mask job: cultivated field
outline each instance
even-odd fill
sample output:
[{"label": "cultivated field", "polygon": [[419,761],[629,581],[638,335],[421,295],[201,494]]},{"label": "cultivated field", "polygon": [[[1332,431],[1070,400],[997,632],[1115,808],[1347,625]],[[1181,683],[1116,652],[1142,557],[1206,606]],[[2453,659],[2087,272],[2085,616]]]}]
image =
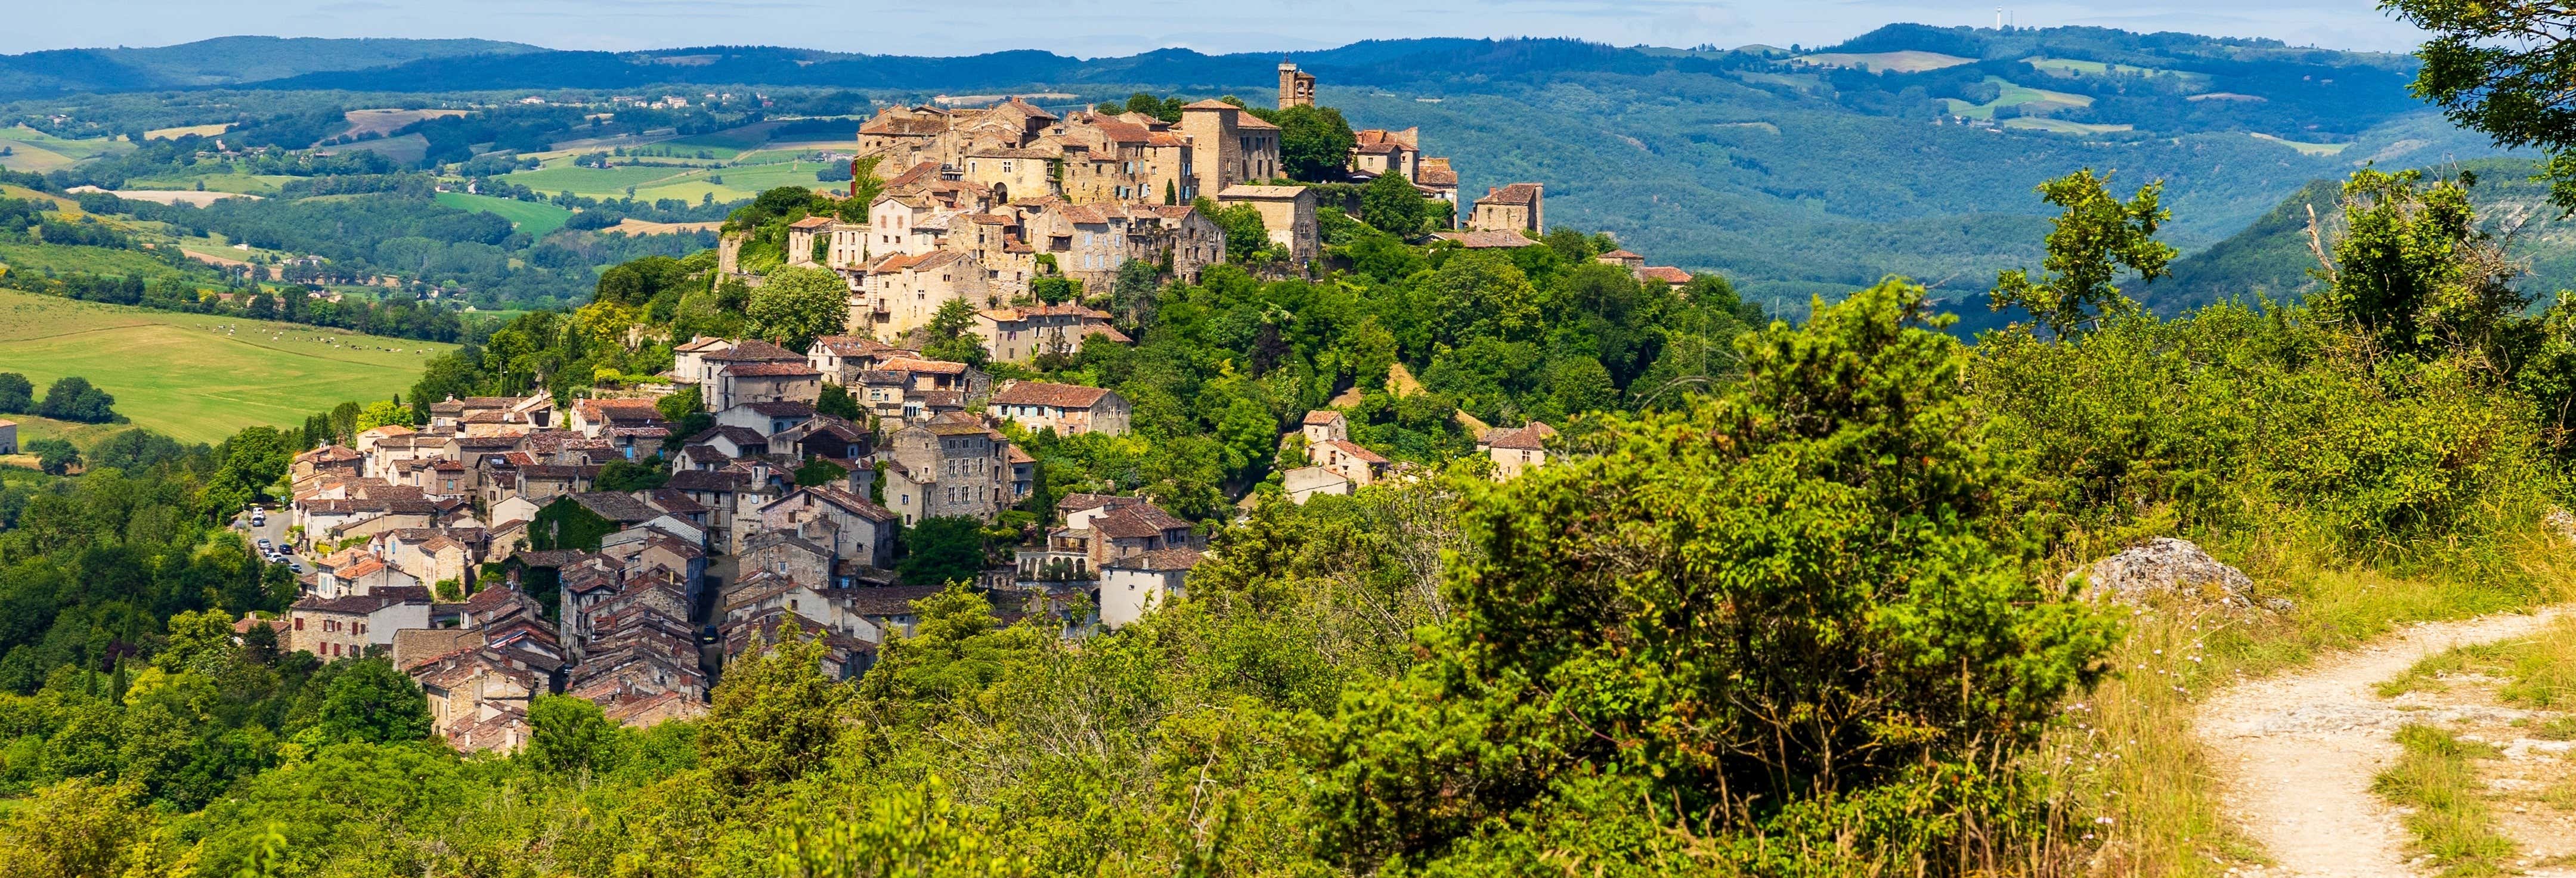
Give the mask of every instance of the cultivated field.
[{"label": "cultivated field", "polygon": [[2295,141],[2261,133],[2252,133],[2254,138],[2290,147],[2306,155],[2335,155],[2352,145],[2348,142],[2336,143],[2320,143]]},{"label": "cultivated field", "polygon": [[434,196],[437,203],[465,210],[491,213],[511,222],[518,230],[526,232],[532,237],[541,237],[562,227],[572,214],[570,210],[551,204],[458,192],[440,192]]},{"label": "cultivated field", "polygon": [[2135,126],[2128,124],[2089,124],[2042,117],[2023,117],[2005,120],[2002,124],[2005,128],[2029,130],[2039,130],[2070,134],[2098,134],[2131,131]]},{"label": "cultivated field", "polygon": [[229,129],[232,123],[214,123],[202,125],[170,127],[150,130],[145,133],[146,139],[176,139],[180,137],[192,135],[203,137],[212,137],[223,133]]},{"label": "cultivated field", "polygon": [[1904,51],[1877,53],[1824,53],[1801,56],[1795,61],[1820,66],[1850,68],[1873,72],[1893,71],[1903,73],[1921,72],[1974,63],[1975,59],[1930,52],[1909,50]]},{"label": "cultivated field", "polygon": [[368,133],[388,134],[409,124],[426,119],[465,115],[466,111],[453,109],[427,109],[415,110],[393,109],[363,109],[348,111],[343,116],[351,125],[337,136],[356,136]]},{"label": "cultivated field", "polygon": [[21,124],[0,129],[0,145],[9,147],[13,155],[0,158],[0,166],[13,170],[42,172],[71,166],[77,162],[100,156],[122,153],[133,149],[133,145],[122,141],[102,138],[71,140],[54,137]]},{"label": "cultivated field", "polygon": [[1995,100],[1979,105],[1954,98],[1945,98],[1950,114],[1969,118],[1992,119],[1997,108],[2020,105],[2025,113],[2041,114],[2056,109],[2092,106],[2093,98],[2089,96],[2022,86],[2000,78],[1989,76],[1985,80],[2000,87],[2001,93]]},{"label": "cultivated field", "polygon": [[[429,358],[455,346],[369,336],[299,325],[151,311],[0,290],[0,370],[26,374],[41,390],[63,375],[83,376],[116,397],[116,409],[134,422],[188,442],[217,442],[246,425],[299,425],[305,416],[341,402],[384,399],[407,390]],[[69,425],[39,419],[20,419],[22,439],[62,434],[83,442],[126,427],[118,425]]]}]

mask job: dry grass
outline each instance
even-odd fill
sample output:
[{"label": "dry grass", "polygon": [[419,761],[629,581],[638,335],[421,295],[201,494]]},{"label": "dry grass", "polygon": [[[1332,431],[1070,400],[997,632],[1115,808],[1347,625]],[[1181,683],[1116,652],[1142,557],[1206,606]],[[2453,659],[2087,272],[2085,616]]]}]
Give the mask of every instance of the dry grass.
[{"label": "dry grass", "polygon": [[[2257,580],[2257,598],[2287,597],[2294,609],[2280,613],[2169,603],[2130,607],[2131,634],[2112,659],[2117,675],[2065,711],[2070,722],[2049,738],[2033,763],[2059,781],[2057,800],[2067,823],[2091,827],[2095,849],[2085,871],[2101,875],[2218,876],[2237,863],[2263,861],[2260,848],[2233,831],[2222,814],[2210,758],[2195,742],[2191,722],[2197,700],[2217,686],[2294,667],[2324,652],[2352,647],[2408,622],[2463,617],[2511,610],[2576,597],[2576,569],[2548,536],[2535,533],[2500,546],[2453,551],[2439,560],[2376,568],[2335,563],[2330,553],[2290,541],[2210,545],[2213,554],[2239,565]],[[2108,554],[2116,538],[2074,553],[2087,558]]]}]

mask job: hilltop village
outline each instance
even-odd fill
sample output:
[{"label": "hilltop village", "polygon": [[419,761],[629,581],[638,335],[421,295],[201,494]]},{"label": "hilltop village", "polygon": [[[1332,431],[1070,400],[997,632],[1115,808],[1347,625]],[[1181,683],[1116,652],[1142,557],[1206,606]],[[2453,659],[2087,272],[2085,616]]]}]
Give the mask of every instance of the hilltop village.
[{"label": "hilltop village", "polygon": [[[992,523],[1033,496],[1036,462],[1009,435],[1127,434],[1130,402],[1108,388],[1000,379],[972,364],[925,354],[920,331],[962,301],[986,363],[1018,363],[1129,340],[1101,309],[1032,299],[1043,279],[1104,287],[1139,259],[1186,281],[1233,253],[1215,210],[1258,214],[1266,276],[1302,276],[1319,256],[1318,211],[1356,211],[1284,176],[1279,128],[1238,104],[1212,100],[1181,105],[1176,122],[1140,112],[1053,114],[1014,97],[979,109],[889,107],[860,128],[853,171],[879,170],[864,222],[814,215],[787,224],[785,264],[830,270],[848,289],[844,330],[796,350],[758,339],[700,337],[676,344],[671,371],[616,394],[559,402],[552,393],[437,400],[422,426],[378,426],[293,458],[291,504],[241,519],[271,558],[296,570],[303,596],[276,619],[243,618],[237,630],[269,625],[282,646],[328,661],[383,654],[424,689],[439,733],[461,750],[515,749],[530,737],[527,709],[535,696],[562,692],[598,702],[610,720],[637,727],[701,714],[727,661],[793,631],[822,639],[829,676],[863,675],[886,640],[911,633],[914,603],[942,589],[895,575],[898,533],[936,519]],[[1130,623],[1180,593],[1209,548],[1204,529],[1142,497],[1076,493],[1062,498],[1015,556],[971,577],[1004,619],[1034,619],[1072,639]],[[1359,130],[1345,170],[1350,181],[1383,187],[1391,176],[1438,208],[1427,234],[1469,249],[1528,247],[1545,229],[1542,184],[1513,182],[1461,206],[1457,171],[1410,130]],[[1354,442],[1343,412],[1321,408],[1280,439],[1307,464],[1281,473],[1283,496],[1295,502],[1419,474]],[[1501,480],[1545,463],[1551,426],[1534,422],[1480,432],[1475,448]],[[1689,274],[1617,249],[1596,257],[1648,282],[1685,283]],[[719,248],[719,277],[758,287],[765,279],[740,265],[747,234],[728,233]],[[1281,64],[1279,107],[1311,106],[1315,79]],[[634,489],[635,470],[657,464],[652,488]]]}]

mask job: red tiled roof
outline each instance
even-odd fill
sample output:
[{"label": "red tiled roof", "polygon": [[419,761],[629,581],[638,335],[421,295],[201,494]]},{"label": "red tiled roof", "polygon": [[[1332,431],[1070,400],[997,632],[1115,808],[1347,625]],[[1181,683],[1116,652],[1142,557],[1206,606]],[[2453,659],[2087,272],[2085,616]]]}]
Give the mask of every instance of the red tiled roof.
[{"label": "red tiled roof", "polygon": [[1639,269],[1640,278],[1646,280],[1656,280],[1674,284],[1688,283],[1693,277],[1688,271],[1676,267],[1666,266],[1650,266]]},{"label": "red tiled roof", "polygon": [[998,405],[1037,405],[1073,409],[1087,409],[1101,402],[1111,391],[1101,388],[1043,382],[1023,381],[1013,384],[991,398],[991,403]]},{"label": "red tiled roof", "polygon": [[1506,186],[1491,190],[1487,196],[1477,199],[1476,204],[1517,205],[1529,205],[1537,202],[1542,194],[1540,184],[1530,183],[1514,183]]}]

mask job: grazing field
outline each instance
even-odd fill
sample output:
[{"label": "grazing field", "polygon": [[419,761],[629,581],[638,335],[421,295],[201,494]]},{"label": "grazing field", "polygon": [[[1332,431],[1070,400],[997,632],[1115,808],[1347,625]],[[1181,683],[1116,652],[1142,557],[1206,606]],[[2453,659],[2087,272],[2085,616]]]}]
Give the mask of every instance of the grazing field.
[{"label": "grazing field", "polygon": [[[0,242],[0,266],[8,273],[28,272],[40,274],[48,270],[61,274],[77,272],[122,276],[138,274],[147,278],[157,278],[179,274],[175,269],[140,251],[38,243]],[[6,327],[0,327],[0,340],[5,340]]]},{"label": "grazing field", "polygon": [[606,232],[634,235],[644,235],[686,232],[714,231],[720,229],[723,223],[718,221],[683,223],[670,223],[652,222],[630,218],[623,219],[620,224],[602,230]]},{"label": "grazing field", "polygon": [[2070,134],[2097,134],[2129,131],[2135,128],[2131,124],[2095,124],[2079,123],[2056,119],[2035,117],[2022,117],[2005,120],[2002,124],[2006,128],[2047,131]]},{"label": "grazing field", "polygon": [[532,237],[541,237],[562,227],[572,214],[570,210],[551,204],[457,192],[439,192],[434,199],[441,204],[465,210],[490,213],[509,221],[519,230],[527,233]]},{"label": "grazing field", "polygon": [[634,166],[591,168],[565,164],[505,175],[497,179],[525,186],[542,193],[566,191],[595,198],[623,198],[630,186],[638,199],[648,200],[675,198],[695,202],[711,193],[719,202],[747,198],[779,186],[838,189],[840,184],[821,184],[815,175],[828,165],[811,161],[783,161],[763,164],[697,168]]},{"label": "grazing field", "polygon": [[9,155],[0,155],[0,168],[24,172],[44,172],[71,167],[78,160],[42,148],[31,143],[0,140],[0,146],[8,147]]},{"label": "grazing field", "polygon": [[2022,86],[2000,78],[1989,76],[1985,80],[2001,88],[2001,95],[1986,104],[1972,104],[1956,98],[1944,98],[1950,114],[1969,118],[1992,119],[1997,109],[2009,106],[2021,107],[2025,113],[2043,113],[2056,109],[2091,106],[2094,100],[2089,96]]},{"label": "grazing field", "polygon": [[1975,59],[1931,52],[1910,50],[1906,51],[1875,53],[1828,53],[1800,56],[1797,61],[1818,66],[1842,67],[1874,72],[1893,71],[1903,73],[1921,72],[1974,63]]},{"label": "grazing field", "polygon": [[2290,147],[2306,155],[2330,156],[2338,154],[2351,145],[2350,143],[2321,143],[2294,141],[2263,133],[2252,133],[2254,138]]},{"label": "grazing field", "polygon": [[122,154],[133,150],[134,146],[121,140],[102,138],[71,140],[55,137],[22,125],[0,128],[0,144],[14,146],[17,151],[24,152],[31,146],[41,150],[77,161],[108,155]]},{"label": "grazing field", "polygon": [[2157,68],[2084,60],[2035,57],[2024,60],[2030,66],[2060,76],[2090,75],[2099,76],[2139,76],[2143,77],[2170,76],[2191,84],[2205,84],[2211,78],[2205,74]]},{"label": "grazing field", "polygon": [[334,154],[358,151],[374,152],[398,164],[410,164],[419,162],[427,153],[430,144],[425,136],[415,133],[401,136],[371,139],[317,150],[317,154]]},{"label": "grazing field", "polygon": [[111,190],[102,190],[95,187],[75,187],[72,191],[106,191],[123,199],[163,204],[189,204],[201,207],[226,198],[260,198],[258,195],[210,189],[203,191],[188,189],[164,189],[142,188]]},{"label": "grazing field", "polygon": [[[409,389],[428,358],[455,349],[450,345],[376,337],[300,325],[143,310],[0,290],[0,370],[25,374],[41,389],[60,377],[78,374],[116,397],[116,409],[134,423],[189,442],[216,442],[249,425],[299,425],[305,416],[341,402],[385,399]],[[122,429],[14,418],[22,422],[22,436],[30,438],[62,432],[79,441]]]},{"label": "grazing field", "polygon": [[452,109],[427,109],[415,110],[393,109],[364,109],[348,111],[343,116],[351,125],[337,136],[357,136],[369,133],[388,134],[407,125],[426,119],[465,115],[467,111]]},{"label": "grazing field", "polygon": [[283,183],[297,178],[284,175],[258,175],[236,172],[215,174],[162,176],[130,178],[126,185],[140,189],[193,189],[201,182],[207,191],[269,196],[280,194]]},{"label": "grazing field", "polygon": [[180,137],[192,135],[203,137],[212,137],[223,133],[229,129],[232,123],[215,123],[202,125],[170,127],[150,130],[145,133],[146,139],[176,139]]}]

